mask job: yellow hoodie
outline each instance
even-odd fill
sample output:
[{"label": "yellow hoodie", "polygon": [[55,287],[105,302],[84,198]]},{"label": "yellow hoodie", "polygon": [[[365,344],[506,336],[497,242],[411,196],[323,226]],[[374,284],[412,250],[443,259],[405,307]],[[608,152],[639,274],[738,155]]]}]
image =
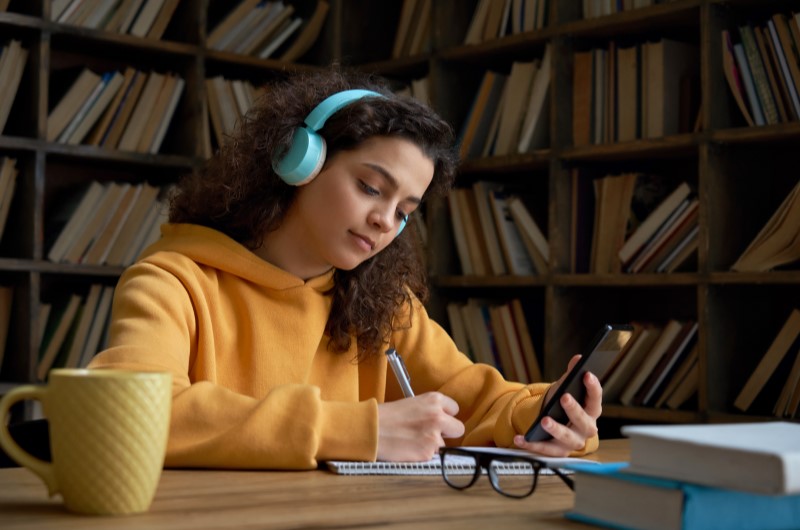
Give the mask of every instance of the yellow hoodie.
[{"label": "yellow hoodie", "polygon": [[[398,385],[388,373],[385,355],[356,364],[354,347],[343,355],[326,350],[325,326],[331,306],[331,297],[323,293],[332,286],[333,272],[305,281],[266,262],[224,234],[198,225],[163,225],[162,239],[147,249],[138,262],[124,272],[115,291],[109,347],[92,361],[90,368],[110,367],[133,370],[170,372],[173,377],[173,407],[165,466],[178,467],[314,469],[319,461],[334,459],[375,460],[378,434],[377,404],[403,397]],[[405,361],[416,394],[437,390],[456,399],[460,408],[458,418],[466,424],[466,435],[450,444],[511,446],[514,433],[524,432],[538,412],[548,384],[523,385],[504,381],[495,368],[471,362],[417,301],[413,311],[411,328],[393,335],[394,344]],[[594,438],[584,450],[592,450],[597,446]]]}]

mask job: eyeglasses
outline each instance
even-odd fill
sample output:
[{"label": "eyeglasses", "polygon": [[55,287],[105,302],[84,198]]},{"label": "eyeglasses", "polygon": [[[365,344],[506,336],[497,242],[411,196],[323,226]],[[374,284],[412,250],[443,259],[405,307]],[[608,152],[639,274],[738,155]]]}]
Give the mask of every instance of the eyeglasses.
[{"label": "eyeglasses", "polygon": [[543,462],[531,456],[493,453],[490,448],[480,451],[472,449],[443,447],[439,449],[443,479],[451,487],[462,491],[474,485],[484,469],[487,474],[494,490],[505,496],[513,498],[523,498],[532,494],[535,490],[541,469],[546,469],[558,476],[570,489],[574,489],[573,480],[557,469],[549,467]]}]

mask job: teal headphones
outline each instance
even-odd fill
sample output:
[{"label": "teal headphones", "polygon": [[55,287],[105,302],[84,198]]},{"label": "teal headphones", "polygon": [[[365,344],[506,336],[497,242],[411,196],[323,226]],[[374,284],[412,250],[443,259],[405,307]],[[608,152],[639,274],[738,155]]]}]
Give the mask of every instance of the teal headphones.
[{"label": "teal headphones", "polygon": [[[365,97],[385,97],[380,93],[362,89],[353,89],[336,93],[326,98],[314,108],[304,120],[304,125],[295,129],[290,147],[282,157],[273,161],[272,167],[278,176],[286,183],[293,186],[300,186],[308,183],[316,177],[324,164],[327,150],[325,140],[318,132],[332,115],[342,108]],[[397,235],[401,233],[408,221],[407,215],[401,222]]]}]

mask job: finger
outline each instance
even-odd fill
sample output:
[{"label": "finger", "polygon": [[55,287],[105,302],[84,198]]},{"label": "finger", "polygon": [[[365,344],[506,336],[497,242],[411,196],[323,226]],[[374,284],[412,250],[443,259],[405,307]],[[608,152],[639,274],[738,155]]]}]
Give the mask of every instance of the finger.
[{"label": "finger", "polygon": [[592,437],[597,433],[596,418],[589,415],[585,409],[570,395],[564,395],[561,399],[561,404],[569,419],[569,424],[565,427],[569,434],[563,431],[559,431],[560,437],[549,430],[547,430],[566,445],[578,449],[584,445],[586,439]]},{"label": "finger", "polygon": [[584,408],[587,414],[593,418],[596,419],[600,417],[602,413],[602,398],[603,390],[597,377],[591,373],[586,373],[584,376],[584,384],[587,390]]},{"label": "finger", "polygon": [[464,435],[465,431],[465,427],[463,423],[459,420],[451,416],[444,419],[441,431],[441,436],[444,438],[459,438]]},{"label": "finger", "polygon": [[436,393],[440,396],[440,401],[443,411],[449,415],[454,416],[458,414],[459,410],[459,405],[455,400],[450,397],[440,393]]}]

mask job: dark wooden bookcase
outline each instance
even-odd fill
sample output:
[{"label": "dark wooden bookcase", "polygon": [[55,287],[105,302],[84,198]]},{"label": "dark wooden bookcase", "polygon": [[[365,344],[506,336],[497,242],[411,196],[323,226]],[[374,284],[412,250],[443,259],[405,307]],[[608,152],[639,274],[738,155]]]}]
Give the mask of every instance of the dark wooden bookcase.
[{"label": "dark wooden bookcase", "polygon": [[[49,0],[12,0],[10,13],[0,13],[0,36],[21,39],[31,52],[8,130],[0,139],[0,155],[17,156],[21,175],[6,235],[0,244],[0,282],[17,286],[9,341],[0,388],[33,381],[37,354],[34,338],[39,301],[67,288],[92,281],[115,282],[121,271],[115,268],[58,265],[45,261],[48,214],[63,194],[92,179],[168,182],[202,162],[199,125],[206,115],[203,78],[221,74],[262,81],[290,68],[303,68],[335,61],[405,82],[428,75],[433,106],[459,131],[485,69],[509,70],[512,61],[540,57],[547,43],[553,46],[550,95],[550,147],[534,153],[463,161],[457,185],[467,185],[476,180],[495,180],[526,191],[550,243],[551,260],[547,274],[527,277],[460,275],[445,202],[430,202],[426,209],[433,296],[428,308],[447,327],[444,302],[472,297],[521,298],[546,379],[558,377],[570,356],[582,349],[601,323],[695,318],[699,323],[700,386],[694,405],[678,411],[605,404],[604,417],[617,422],[711,422],[769,418],[771,409],[755,407],[751,415],[737,412],[731,404],[800,296],[800,271],[790,269],[757,274],[729,272],[730,267],[796,182],[795,159],[800,143],[800,122],[751,128],[742,119],[723,77],[720,31],[749,20],[761,22],[774,12],[797,10],[796,2],[785,0],[679,0],[594,19],[580,19],[580,1],[552,1],[549,27],[476,45],[461,45],[478,0],[435,0],[431,18],[433,52],[389,60],[402,1],[333,0],[321,37],[299,66],[206,50],[203,44],[207,28],[231,7],[221,0],[183,0],[163,40],[156,42],[49,23]],[[669,180],[688,180],[701,200],[698,263],[691,271],[668,274],[574,274],[569,271],[571,169],[584,167],[613,174],[626,170],[657,171]],[[641,42],[668,36],[697,44],[700,51],[699,71],[703,126],[700,132],[626,142],[576,147],[572,145],[572,54],[615,40]],[[54,70],[72,64],[168,69],[184,75],[188,84],[161,154],[153,156],[53,144],[43,140],[48,104],[59,89],[51,84]]]}]

